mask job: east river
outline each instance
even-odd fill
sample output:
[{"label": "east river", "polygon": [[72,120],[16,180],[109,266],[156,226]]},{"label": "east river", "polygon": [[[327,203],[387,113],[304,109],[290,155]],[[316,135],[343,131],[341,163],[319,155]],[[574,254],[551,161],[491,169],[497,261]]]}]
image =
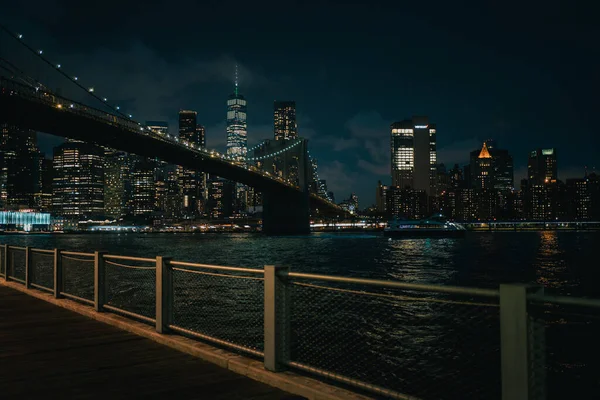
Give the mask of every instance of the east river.
[{"label": "east river", "polygon": [[[1,235],[0,244],[88,252],[101,249],[113,254],[149,257],[161,255],[180,261],[255,268],[272,264],[289,266],[292,271],[431,284],[489,288],[497,288],[500,283],[529,283],[544,286],[546,293],[600,298],[600,232],[564,231],[541,231],[537,232],[470,232],[462,239],[419,239],[391,240],[378,233],[318,233],[307,236],[269,237],[258,234],[91,234]],[[377,298],[349,296],[302,287],[298,290],[300,326],[294,331],[294,338],[310,337],[310,343],[296,346],[295,357],[304,362],[322,363],[321,368],[335,369],[352,376],[423,398],[499,398],[499,361],[497,324],[487,306],[467,307],[458,303],[434,303],[414,302],[410,304],[385,300],[395,294],[386,293]],[[590,390],[600,391],[600,382],[597,377],[598,361],[589,354],[596,354],[598,327],[598,310],[568,309],[543,317],[548,321],[547,334],[548,398],[589,398]],[[237,326],[241,334],[256,331],[256,343],[260,341],[261,320],[246,310],[260,306],[260,292],[252,292],[256,302],[246,304],[246,294],[254,288],[228,294],[241,309],[231,314],[229,320],[213,321],[215,326]],[[224,307],[216,300],[207,300],[201,293],[207,287],[184,284],[186,296],[182,324],[196,324],[189,317],[206,312],[206,307]],[[317,360],[319,354],[349,353],[362,346],[368,350],[359,357],[347,355],[345,360]],[[140,304],[145,303],[132,288],[126,285],[118,288],[123,298],[136,298]],[[321,334],[328,324],[335,326]],[[319,318],[326,313],[328,321]]]}]

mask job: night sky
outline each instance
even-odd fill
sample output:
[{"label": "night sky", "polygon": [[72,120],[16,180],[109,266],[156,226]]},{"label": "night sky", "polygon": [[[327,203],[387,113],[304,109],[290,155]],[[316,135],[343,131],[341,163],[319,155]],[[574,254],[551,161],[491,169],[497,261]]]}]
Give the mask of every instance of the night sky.
[{"label": "night sky", "polygon": [[[480,148],[483,139],[496,138],[499,147],[509,149],[515,160],[515,181],[525,176],[527,153],[537,147],[557,147],[559,160],[559,179],[584,175],[584,166],[600,168],[598,124],[592,117],[598,114],[600,83],[600,31],[593,2],[537,2],[533,5],[495,1],[488,5],[449,2],[371,3],[303,2],[203,2],[151,1],[126,3],[114,1],[93,2],[36,0],[3,4],[0,21],[12,30],[24,34],[24,39],[85,84],[134,115],[134,120],[167,120],[176,132],[178,109],[198,110],[198,121],[207,127],[207,146],[224,150],[226,99],[233,89],[234,64],[240,64],[240,91],[248,99],[248,136],[250,145],[273,136],[273,100],[296,100],[299,134],[310,139],[311,153],[319,160],[319,176],[327,181],[339,201],[356,191],[362,208],[374,202],[377,179],[390,183],[389,123],[416,115],[427,115],[437,124],[438,160],[449,166],[467,161],[469,151]],[[2,34],[0,56],[24,62],[43,81],[60,88],[65,95],[76,91],[50,71],[26,62],[17,47]],[[49,154],[57,139],[42,135],[39,145]]]}]

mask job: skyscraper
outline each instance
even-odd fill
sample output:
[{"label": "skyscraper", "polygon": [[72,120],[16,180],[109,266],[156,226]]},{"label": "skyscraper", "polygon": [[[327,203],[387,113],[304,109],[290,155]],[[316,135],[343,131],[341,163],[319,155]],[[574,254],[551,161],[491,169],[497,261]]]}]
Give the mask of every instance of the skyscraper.
[{"label": "skyscraper", "polygon": [[[206,175],[202,173],[186,168],[177,167],[178,182],[182,192],[182,209],[186,218],[193,218],[201,214],[204,208],[205,197],[204,194],[206,186]],[[197,123],[197,112],[193,111],[183,110],[179,112],[179,136],[181,140],[184,140],[196,146],[205,147],[205,128]]]},{"label": "skyscraper", "polygon": [[275,140],[288,139],[295,139],[297,135],[296,108],[295,101],[274,101],[274,136]]},{"label": "skyscraper", "polygon": [[37,137],[34,131],[0,123],[0,197],[5,207],[12,208],[35,208],[35,196],[41,191],[42,154],[38,149],[36,141]]},{"label": "skyscraper", "polygon": [[435,196],[436,166],[437,159],[436,152],[436,125],[428,122],[428,117],[420,117],[415,116],[411,119],[393,123],[390,128],[391,138],[391,156],[392,162],[391,166],[392,186],[424,191],[429,196]]},{"label": "skyscraper", "polygon": [[73,218],[91,217],[104,214],[104,196],[103,151],[96,146],[82,142],[68,141],[54,149],[53,165],[54,169],[53,194],[53,208],[58,215]]},{"label": "skyscraper", "polygon": [[556,150],[552,148],[550,149],[537,149],[530,152],[528,163],[528,177],[530,185],[534,185],[555,182],[557,181],[557,159]]},{"label": "skyscraper", "polygon": [[155,197],[156,193],[155,180],[155,163],[147,159],[140,158],[135,164],[132,170],[131,178],[132,182],[132,194],[133,214],[137,216],[143,216],[147,217],[151,215],[155,208]]},{"label": "skyscraper", "polygon": [[237,70],[237,65],[236,67],[236,73],[234,93],[232,93],[227,101],[227,123],[226,127],[227,135],[227,155],[245,157],[247,152],[247,133],[246,110],[247,103],[243,95],[239,94]]},{"label": "skyscraper", "polygon": [[190,142],[195,133],[197,125],[197,112],[188,110],[179,110],[179,138]]},{"label": "skyscraper", "polygon": [[119,218],[128,214],[128,202],[131,196],[131,169],[130,160],[128,154],[124,152],[110,150],[105,152],[104,163],[104,206],[106,215],[115,218]]}]

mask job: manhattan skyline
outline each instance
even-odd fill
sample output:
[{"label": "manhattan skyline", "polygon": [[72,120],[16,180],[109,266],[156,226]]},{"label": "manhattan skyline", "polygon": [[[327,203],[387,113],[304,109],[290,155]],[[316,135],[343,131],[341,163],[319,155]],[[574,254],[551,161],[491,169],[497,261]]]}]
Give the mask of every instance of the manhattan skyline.
[{"label": "manhattan skyline", "polygon": [[[123,17],[108,17],[112,2],[89,13],[85,21],[71,17],[79,11],[59,2],[49,5],[40,3],[27,13],[17,4],[9,5],[5,22],[10,29],[23,33],[30,44],[40,46],[50,59],[59,61],[99,91],[119,101],[138,120],[167,120],[175,133],[178,109],[197,110],[199,123],[206,126],[207,147],[224,150],[226,139],[224,102],[233,88],[235,63],[240,66],[240,87],[248,102],[248,146],[273,136],[273,100],[296,100],[298,135],[310,139],[311,152],[319,161],[319,173],[339,200],[356,191],[363,205],[373,203],[376,180],[390,181],[389,124],[414,115],[428,115],[438,126],[438,160],[450,168],[456,163],[466,164],[470,153],[489,137],[511,152],[515,161],[515,185],[525,174],[528,154],[532,149],[552,147],[559,149],[559,179],[584,175],[584,166],[595,167],[595,150],[599,144],[592,119],[596,78],[591,74],[598,64],[598,51],[592,43],[594,29],[582,10],[558,7],[553,2],[540,9],[523,10],[522,15],[536,15],[535,19],[515,16],[510,9],[488,9],[448,10],[441,3],[425,13],[411,6],[398,10],[377,5],[337,7],[331,4],[318,7],[318,12],[299,5],[291,16],[294,28],[275,20],[270,27],[262,26],[274,13],[259,6],[239,5],[240,15],[227,14],[218,5],[193,6],[194,12],[182,14],[179,6],[157,3],[135,11],[145,21],[163,18],[161,29],[143,29],[123,11]],[[185,24],[197,13],[204,23],[195,30]],[[40,145],[47,154],[57,139],[40,138]],[[240,37],[240,28],[248,25],[248,31]]]}]

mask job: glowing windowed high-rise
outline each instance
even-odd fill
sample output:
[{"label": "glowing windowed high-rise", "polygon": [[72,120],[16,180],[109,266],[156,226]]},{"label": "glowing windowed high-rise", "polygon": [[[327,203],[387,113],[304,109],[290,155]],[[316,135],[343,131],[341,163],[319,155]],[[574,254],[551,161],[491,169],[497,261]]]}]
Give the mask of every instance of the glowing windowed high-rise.
[{"label": "glowing windowed high-rise", "polygon": [[424,191],[429,195],[435,195],[436,162],[436,126],[428,121],[428,117],[415,117],[411,119],[393,123],[391,127],[391,164],[392,186]]},{"label": "glowing windowed high-rise", "polygon": [[236,73],[234,93],[230,95],[227,101],[227,124],[226,128],[227,132],[227,155],[245,157],[247,152],[247,133],[246,110],[247,103],[243,95],[239,94],[237,69],[236,65]]},{"label": "glowing windowed high-rise", "polygon": [[296,106],[295,101],[274,101],[274,134],[275,140],[290,139],[297,139]]}]

